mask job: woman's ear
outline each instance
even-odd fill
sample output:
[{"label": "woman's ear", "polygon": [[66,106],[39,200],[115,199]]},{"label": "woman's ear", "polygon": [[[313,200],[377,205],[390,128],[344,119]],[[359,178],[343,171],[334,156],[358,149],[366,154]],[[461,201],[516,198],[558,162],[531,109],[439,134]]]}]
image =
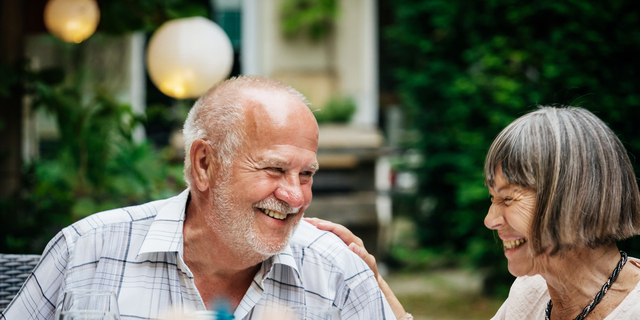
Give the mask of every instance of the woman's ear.
[{"label": "woman's ear", "polygon": [[196,188],[202,192],[206,191],[210,186],[210,181],[209,177],[213,176],[211,171],[215,169],[214,166],[213,156],[211,152],[209,144],[203,140],[197,139],[192,143],[190,151],[191,169],[191,174]]}]

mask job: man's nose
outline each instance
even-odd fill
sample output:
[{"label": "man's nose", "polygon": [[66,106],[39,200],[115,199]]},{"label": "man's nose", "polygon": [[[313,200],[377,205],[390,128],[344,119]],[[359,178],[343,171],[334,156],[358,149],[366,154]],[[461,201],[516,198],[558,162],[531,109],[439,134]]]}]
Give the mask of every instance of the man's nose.
[{"label": "man's nose", "polygon": [[283,180],[281,185],[276,189],[274,193],[275,197],[285,202],[294,209],[300,209],[304,204],[304,197],[298,176],[290,176]]},{"label": "man's nose", "polygon": [[504,218],[500,210],[499,210],[493,205],[491,205],[486,216],[484,220],[484,223],[487,228],[492,229],[494,230],[499,228],[504,222]]}]

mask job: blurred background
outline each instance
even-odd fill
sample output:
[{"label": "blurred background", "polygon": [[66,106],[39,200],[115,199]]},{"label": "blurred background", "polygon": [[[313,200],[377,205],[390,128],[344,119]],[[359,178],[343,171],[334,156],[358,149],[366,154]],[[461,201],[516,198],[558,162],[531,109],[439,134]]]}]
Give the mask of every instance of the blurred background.
[{"label": "blurred background", "polygon": [[[509,0],[171,0],[0,0],[0,253],[40,253],[50,238],[61,228],[95,212],[172,196],[183,190],[181,126],[198,93],[196,85],[246,73],[271,77],[293,86],[308,97],[320,125],[319,171],[314,180],[314,199],[306,214],[345,224],[361,237],[381,263],[381,268],[406,309],[419,319],[486,319],[493,315],[507,294],[513,278],[507,271],[501,245],[482,222],[490,203],[482,176],[483,159],[494,136],[514,119],[540,105],[572,105],[587,108],[606,122],[619,135],[637,169],[636,155],[640,154],[640,133],[636,125],[640,111],[640,2],[617,0],[518,1]],[[640,257],[640,240],[632,238],[619,245],[632,256]],[[219,74],[220,79],[201,79],[196,77],[203,60],[216,62],[205,75]],[[166,80],[163,73],[175,63],[182,76]],[[188,25],[194,16],[207,19],[203,30]],[[213,32],[220,40],[209,45],[197,36]],[[62,25],[76,31],[67,36]]]}]

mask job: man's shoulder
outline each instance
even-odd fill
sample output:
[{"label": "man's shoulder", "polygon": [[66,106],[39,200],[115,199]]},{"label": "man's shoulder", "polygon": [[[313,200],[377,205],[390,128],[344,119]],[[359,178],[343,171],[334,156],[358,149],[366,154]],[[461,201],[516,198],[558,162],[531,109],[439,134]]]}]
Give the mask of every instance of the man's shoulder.
[{"label": "man's shoulder", "polygon": [[351,319],[393,319],[393,315],[377,284],[373,273],[360,257],[351,251],[344,242],[333,233],[320,230],[306,222],[302,221],[290,241],[290,247],[297,264],[301,282],[306,294],[307,302],[323,304],[329,301],[342,310],[343,317]]},{"label": "man's shoulder", "polygon": [[336,252],[350,252],[346,244],[334,234],[330,232],[318,229],[306,221],[302,220],[299,224],[290,241],[291,246],[303,247],[318,253],[321,255],[325,255],[329,256]]},{"label": "man's shoulder", "polygon": [[301,221],[296,231],[293,235],[290,244],[293,251],[297,251],[301,258],[300,266],[303,270],[300,272],[305,273],[306,269],[315,269],[324,271],[326,273],[336,273],[341,274],[346,282],[352,285],[356,285],[365,279],[373,276],[373,273],[368,267],[356,254],[350,251],[345,243],[333,233],[317,229],[312,225],[304,221]]},{"label": "man's shoulder", "polygon": [[150,226],[159,211],[176,197],[148,202],[143,204],[113,209],[100,212],[90,215],[82,219],[63,229],[63,232],[67,238],[79,238],[89,234],[100,232],[114,228],[121,228],[129,225],[133,225],[139,227]]}]

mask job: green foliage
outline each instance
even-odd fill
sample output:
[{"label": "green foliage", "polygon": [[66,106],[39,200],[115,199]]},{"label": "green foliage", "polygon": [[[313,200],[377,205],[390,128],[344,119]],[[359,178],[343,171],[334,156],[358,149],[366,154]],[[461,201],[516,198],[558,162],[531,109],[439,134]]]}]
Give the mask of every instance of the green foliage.
[{"label": "green foliage", "polygon": [[322,109],[313,111],[318,123],[346,123],[350,121],[357,108],[355,102],[352,98],[338,98],[334,97],[328,101],[326,105]]},{"label": "green foliage", "polygon": [[59,72],[47,70],[30,76],[29,88],[34,98],[34,107],[48,111],[56,118],[60,139],[51,142],[57,147],[26,167],[23,177],[22,189],[16,198],[0,199],[0,219],[5,221],[0,228],[3,240],[0,244],[0,252],[40,252],[48,240],[62,227],[96,212],[168,197],[174,195],[185,187],[182,181],[182,167],[180,163],[172,165],[162,152],[156,151],[149,142],[135,143],[132,138],[132,132],[143,120],[133,113],[129,105],[117,103],[105,93],[97,89],[93,92],[82,89],[83,77],[78,75],[74,81],[62,83],[63,75]]},{"label": "green foliage", "polygon": [[332,31],[336,20],[339,14],[339,5],[337,0],[284,0],[281,6],[281,29],[284,35],[288,37],[295,37],[302,34],[315,41],[321,40]]},{"label": "green foliage", "polygon": [[92,97],[86,97],[79,88],[79,83],[72,87],[51,87],[42,83],[36,83],[36,107],[44,108],[56,117],[60,134],[60,142],[62,146],[58,152],[60,156],[57,160],[65,162],[65,167],[77,168],[75,174],[69,177],[74,181],[74,193],[80,195],[86,192],[90,193],[93,186],[100,187],[108,173],[104,170],[108,161],[112,159],[117,151],[111,146],[121,146],[131,139],[131,132],[140,119],[135,116],[128,105],[117,104],[104,93],[98,93]]},{"label": "green foliage", "polygon": [[119,34],[137,30],[142,30],[148,32],[154,31],[165,22],[169,20],[181,18],[199,16],[210,17],[209,9],[209,0],[109,0],[100,3],[101,15],[100,27],[103,32]]},{"label": "green foliage", "polygon": [[4,75],[0,79],[0,98],[8,98],[11,94],[11,88],[19,82],[19,76],[15,69],[8,65],[4,64],[0,66],[0,75]]},{"label": "green foliage", "polygon": [[[546,0],[527,2],[508,0],[480,1],[456,0],[400,0],[387,2],[393,13],[393,23],[383,31],[388,45],[383,45],[389,57],[392,73],[412,127],[420,133],[418,139],[409,145],[425,157],[417,172],[420,182],[416,204],[427,198],[436,198],[435,206],[422,207],[417,204],[412,215],[420,227],[419,236],[422,245],[442,252],[455,251],[457,260],[469,261],[488,271],[488,291],[503,292],[513,278],[506,273],[506,260],[492,233],[483,226],[483,219],[489,206],[488,194],[483,185],[482,171],[484,158],[492,140],[511,121],[540,104],[565,104],[585,107],[603,119],[619,136],[631,154],[640,154],[640,136],[634,123],[640,116],[640,84],[637,80],[640,60],[629,57],[631,53],[640,51],[640,3],[629,1],[558,1]],[[638,240],[624,243],[635,257],[640,253]]]}]

